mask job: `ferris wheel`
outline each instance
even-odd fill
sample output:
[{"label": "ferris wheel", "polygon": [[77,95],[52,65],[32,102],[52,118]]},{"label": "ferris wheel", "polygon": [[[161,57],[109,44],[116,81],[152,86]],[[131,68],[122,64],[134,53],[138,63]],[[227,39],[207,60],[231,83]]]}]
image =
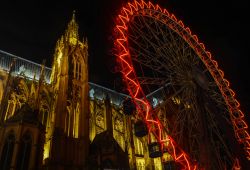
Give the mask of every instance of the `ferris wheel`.
[{"label": "ferris wheel", "polygon": [[[225,79],[223,71],[219,69],[217,62],[213,59],[210,53],[205,48],[204,44],[199,42],[197,36],[192,34],[189,28],[184,26],[183,22],[179,20],[172,14],[156,5],[142,1],[135,1],[125,5],[118,16],[115,31],[116,38],[115,47],[117,54],[117,59],[120,64],[122,73],[129,93],[136,106],[137,113],[136,117],[137,121],[134,126],[135,135],[140,136],[148,136],[148,143],[150,157],[161,157],[163,152],[168,152],[176,163],[183,169],[219,169],[240,168],[239,161],[236,150],[238,143],[242,144],[246,154],[246,158],[250,160],[250,138],[247,125],[244,119],[244,115],[239,108],[240,104],[235,98],[235,94],[229,86],[229,82]],[[162,113],[168,119],[163,122],[161,118]],[[127,102],[128,105],[132,104]]]}]

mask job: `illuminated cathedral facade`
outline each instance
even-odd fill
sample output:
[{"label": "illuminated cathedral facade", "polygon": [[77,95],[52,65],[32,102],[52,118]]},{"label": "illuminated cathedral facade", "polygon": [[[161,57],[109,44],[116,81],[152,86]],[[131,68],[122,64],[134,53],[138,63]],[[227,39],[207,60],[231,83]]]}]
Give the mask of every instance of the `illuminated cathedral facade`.
[{"label": "illuminated cathedral facade", "polygon": [[68,27],[56,44],[52,69],[46,67],[12,55],[6,52],[0,51],[0,99],[1,103],[0,108],[0,170],[35,170],[39,169],[54,170],[103,169],[151,169],[159,170],[163,169],[162,164],[162,159],[170,159],[169,154],[162,158],[157,158],[153,159],[149,157],[147,142],[147,138],[139,138],[134,135],[133,125],[135,120],[133,116],[129,116],[125,115],[122,105],[122,101],[128,96],[103,87],[95,84],[88,81],[88,44],[87,39],[80,40],[78,34],[78,25],[73,14],[72,20],[68,23]]}]

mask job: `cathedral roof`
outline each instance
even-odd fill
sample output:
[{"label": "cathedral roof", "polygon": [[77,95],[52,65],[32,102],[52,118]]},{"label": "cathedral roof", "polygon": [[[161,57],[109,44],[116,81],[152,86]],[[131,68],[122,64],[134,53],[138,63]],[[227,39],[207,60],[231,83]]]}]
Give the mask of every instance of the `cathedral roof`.
[{"label": "cathedral roof", "polygon": [[31,108],[28,104],[24,104],[19,110],[17,110],[16,114],[8,119],[7,118],[6,123],[26,123],[39,125],[40,123],[37,116],[38,113],[39,112]]},{"label": "cathedral roof", "polygon": [[[90,163],[95,166],[110,169],[129,169],[128,162],[128,154],[125,150],[125,153],[120,146],[114,138],[112,133],[109,131],[105,131],[101,133],[96,135],[93,141],[90,146],[90,153],[89,157],[90,159]],[[101,157],[101,163],[97,161],[97,157]]]},{"label": "cathedral roof", "polygon": [[114,138],[110,131],[106,131],[102,132],[96,135],[92,143],[91,144],[91,149],[90,149],[93,155],[94,153],[95,155],[95,151],[101,148],[103,148],[105,150],[116,149],[114,150],[118,153],[124,153],[124,152],[120,146]]}]

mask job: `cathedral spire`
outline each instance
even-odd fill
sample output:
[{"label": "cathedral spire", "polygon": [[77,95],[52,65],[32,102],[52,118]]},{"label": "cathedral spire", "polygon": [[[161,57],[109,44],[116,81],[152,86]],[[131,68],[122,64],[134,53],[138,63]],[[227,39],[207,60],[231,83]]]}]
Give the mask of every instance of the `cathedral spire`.
[{"label": "cathedral spire", "polygon": [[68,23],[68,27],[65,34],[67,41],[71,44],[76,45],[78,41],[78,24],[76,23],[75,16],[75,11],[74,9],[71,21]]}]

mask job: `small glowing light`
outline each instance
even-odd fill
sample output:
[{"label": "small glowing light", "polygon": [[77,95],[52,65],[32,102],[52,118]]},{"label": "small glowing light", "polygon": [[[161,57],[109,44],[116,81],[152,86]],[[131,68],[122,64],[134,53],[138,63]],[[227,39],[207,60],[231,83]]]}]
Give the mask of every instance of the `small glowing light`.
[{"label": "small glowing light", "polygon": [[19,67],[19,71],[18,74],[24,74],[25,76],[25,73],[26,69],[24,65],[22,65]]},{"label": "small glowing light", "polygon": [[180,98],[176,97],[173,97],[171,98],[174,103],[178,105],[182,102],[181,101]]},{"label": "small glowing light", "polygon": [[89,96],[92,98],[94,98],[94,96],[95,90],[93,89],[92,88],[89,92]]},{"label": "small glowing light", "polygon": [[152,103],[153,107],[156,107],[157,106],[159,102],[158,103],[158,98],[157,100],[154,96],[153,99],[153,105]]},{"label": "small glowing light", "polygon": [[189,104],[185,104],[185,106],[184,104],[185,108],[190,109],[191,107],[191,105]]}]

